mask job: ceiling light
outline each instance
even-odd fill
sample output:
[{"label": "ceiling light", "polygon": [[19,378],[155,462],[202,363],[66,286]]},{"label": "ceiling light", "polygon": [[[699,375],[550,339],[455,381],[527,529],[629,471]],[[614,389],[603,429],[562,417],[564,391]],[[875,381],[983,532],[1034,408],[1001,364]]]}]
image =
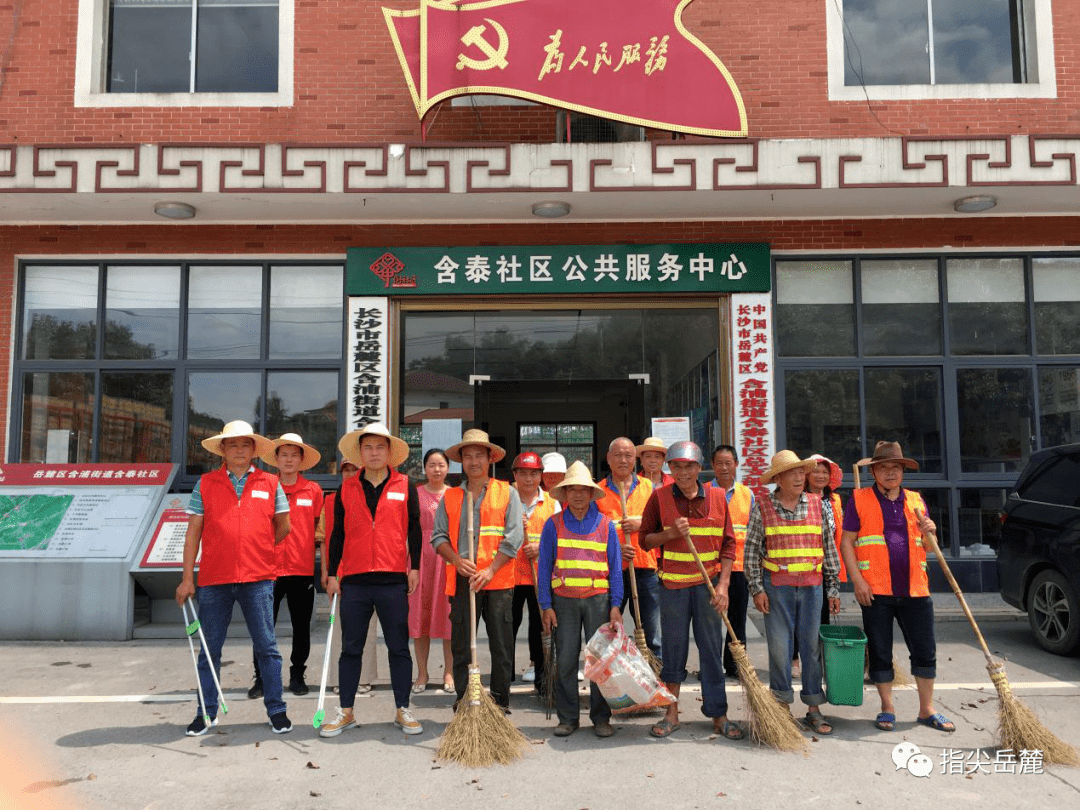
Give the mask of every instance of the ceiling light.
[{"label": "ceiling light", "polygon": [[180,220],[190,219],[196,216],[196,209],[192,206],[188,204],[180,202],[159,202],[154,205],[154,213],[167,219]]},{"label": "ceiling light", "polygon": [[568,203],[560,201],[545,201],[533,204],[531,211],[536,216],[546,218],[558,218],[569,215],[571,208]]},{"label": "ceiling light", "polygon": [[975,195],[958,199],[954,204],[954,211],[961,213],[977,213],[987,211],[996,207],[998,202],[996,197],[989,195]]}]

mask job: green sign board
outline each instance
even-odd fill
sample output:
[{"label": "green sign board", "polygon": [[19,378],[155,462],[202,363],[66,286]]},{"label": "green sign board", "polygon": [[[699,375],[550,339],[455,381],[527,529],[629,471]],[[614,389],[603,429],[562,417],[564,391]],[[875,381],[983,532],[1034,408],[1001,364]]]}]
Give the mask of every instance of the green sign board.
[{"label": "green sign board", "polygon": [[349,248],[347,260],[347,293],[352,296],[448,295],[559,295],[642,293],[703,293],[766,292],[770,290],[770,251],[767,243],[702,243],[698,244],[512,246],[413,248]]}]

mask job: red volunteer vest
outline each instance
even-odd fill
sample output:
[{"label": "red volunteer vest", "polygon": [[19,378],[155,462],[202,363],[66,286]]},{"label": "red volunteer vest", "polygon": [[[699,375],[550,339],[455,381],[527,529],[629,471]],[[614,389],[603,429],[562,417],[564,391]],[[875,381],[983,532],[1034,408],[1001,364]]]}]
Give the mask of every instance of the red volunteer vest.
[{"label": "red volunteer vest", "polygon": [[201,477],[199,486],[204,508],[198,581],[200,586],[253,582],[275,579],[277,569],[274,531],[275,501],[278,477],[255,468],[248,473],[242,495],[238,501],[233,481],[229,478],[226,468],[222,467]]},{"label": "red volunteer vest", "polygon": [[812,586],[822,584],[823,543],[831,540],[822,536],[821,498],[806,492],[807,512],[805,519],[795,520],[781,517],[768,496],[758,499],[765,535],[763,567],[771,573],[771,581],[774,586]]},{"label": "red volunteer vest", "polygon": [[[505,533],[506,510],[510,499],[510,486],[507,482],[489,479],[483,500],[480,505],[480,526],[474,527],[478,535],[476,567],[480,569],[489,566],[497,554]],[[468,556],[468,537],[463,551],[459,551],[460,520],[466,492],[458,486],[446,490],[443,501],[448,519],[448,533],[452,548],[463,556]],[[499,569],[484,590],[501,590],[513,588],[515,584],[515,563],[510,561]],[[457,572],[455,566],[447,564],[445,594],[451,597],[455,595]]]},{"label": "red volunteer vest", "polygon": [[552,517],[557,536],[557,549],[551,584],[554,593],[560,596],[574,598],[586,598],[607,592],[609,588],[609,570],[607,553],[610,519],[601,514],[597,527],[591,534],[583,535],[572,531],[565,524],[564,513],[560,512]]},{"label": "red volunteer vest", "polygon": [[[604,497],[596,502],[601,513],[615,523],[620,544],[624,545],[628,541],[619,525],[622,515],[621,504],[619,494],[609,488],[606,477],[601,485],[605,493]],[[627,516],[639,516],[643,514],[645,505],[653,492],[653,486],[650,480],[636,475],[637,484],[627,498],[626,511]],[[657,559],[653,552],[642,550],[636,532],[630,536],[630,542],[635,550],[633,564],[635,568],[657,569]],[[630,566],[625,560],[622,566],[624,570]]]},{"label": "red volunteer vest", "polygon": [[277,547],[277,576],[312,576],[314,569],[315,547],[315,523],[322,510],[323,494],[319,485],[299,475],[295,484],[287,486],[282,485],[290,506],[290,533]]},{"label": "red volunteer vest", "polygon": [[[690,518],[690,538],[711,580],[720,573],[727,505],[724,489],[707,485],[704,492],[710,509],[706,518]],[[659,577],[663,585],[670,589],[686,588],[705,583],[685,538],[680,537],[661,546]],[[672,484],[657,490],[661,519],[665,529],[672,527],[681,515],[675,503]]]},{"label": "red volunteer vest", "polygon": [[363,471],[343,483],[339,496],[344,507],[345,533],[342,554],[337,574],[339,580],[347,575],[377,572],[409,573],[410,559],[408,548],[408,508],[409,482],[407,477],[393,469],[389,469],[389,479],[385,484],[379,499],[374,518],[370,513],[361,482]]},{"label": "red volunteer vest", "polygon": [[535,587],[535,578],[533,568],[533,563],[528,560],[525,554],[525,543],[539,544],[542,529],[547,520],[555,514],[557,503],[549,494],[541,490],[540,495],[542,499],[535,507],[527,521],[527,530],[525,540],[515,562],[515,585],[531,585]]}]

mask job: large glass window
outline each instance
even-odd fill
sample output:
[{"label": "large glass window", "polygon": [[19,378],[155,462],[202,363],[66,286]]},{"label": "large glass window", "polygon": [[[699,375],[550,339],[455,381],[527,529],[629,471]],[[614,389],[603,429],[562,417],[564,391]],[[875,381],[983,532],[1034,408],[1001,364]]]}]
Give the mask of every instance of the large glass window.
[{"label": "large glass window", "polygon": [[861,318],[864,354],[872,356],[937,355],[942,353],[941,309],[937,262],[933,260],[904,260],[863,261],[861,268],[862,306]]},{"label": "large glass window", "polygon": [[921,473],[941,473],[943,469],[942,414],[942,385],[940,368],[891,367],[887,368],[866,368],[865,373],[865,417],[868,435],[877,439],[886,439],[900,442],[907,456],[919,462]]},{"label": "large glass window", "polygon": [[1064,354],[1080,354],[1080,276],[1080,257],[1037,258],[1033,260],[1033,290],[1036,351],[1041,354],[1053,355]]},{"label": "large glass window", "polygon": [[77,463],[91,460],[94,415],[95,383],[93,374],[78,372],[36,372],[23,374],[21,461],[36,463]]},{"label": "large glass window", "polygon": [[110,359],[132,360],[155,359],[174,359],[178,358],[179,340],[181,273],[179,266],[114,266],[107,268],[106,295],[105,358]]},{"label": "large glass window", "polygon": [[786,440],[784,446],[795,450],[802,457],[818,452],[834,460],[846,471],[861,457],[859,399],[859,374],[857,370],[789,370],[784,373],[785,423]]},{"label": "large glass window", "polygon": [[961,461],[962,470],[966,472],[1020,472],[1034,447],[1033,401],[1030,370],[1023,368],[969,368],[957,370],[957,392]]},{"label": "large glass window", "polygon": [[1041,445],[1046,447],[1080,442],[1080,366],[1043,366],[1038,369],[1038,387]]},{"label": "large glass window", "polygon": [[1010,355],[1025,354],[1029,351],[1027,299],[1025,289],[1023,261],[1017,258],[989,258],[985,259],[950,259],[947,263],[947,290],[952,354],[961,355]]},{"label": "large glass window", "polygon": [[274,371],[267,374],[266,430],[268,436],[275,438],[286,432],[299,433],[306,442],[319,450],[322,457],[319,465],[312,469],[312,473],[331,473],[337,455],[338,423],[338,397],[339,375],[337,371]]},{"label": "large glass window", "polygon": [[278,89],[278,0],[109,0],[107,92],[118,93],[272,92]]},{"label": "large glass window", "polygon": [[24,275],[24,289],[22,319],[23,360],[81,360],[96,356],[97,330],[97,305],[99,270],[96,266],[39,265],[28,268]]},{"label": "large glass window", "polygon": [[220,360],[257,358],[260,354],[261,341],[262,285],[263,274],[259,266],[198,266],[192,268],[189,278],[188,329],[187,354],[188,358]]},{"label": "large glass window", "polygon": [[269,357],[283,359],[306,358],[338,358],[342,357],[343,307],[342,275],[339,268],[320,266],[276,266],[271,268],[270,303]]},{"label": "large glass window", "polygon": [[846,261],[776,261],[776,308],[775,317],[778,354],[793,357],[839,357],[855,355],[855,314],[851,263]]},{"label": "large glass window", "polygon": [[221,432],[222,426],[230,421],[241,420],[249,422],[258,434],[265,434],[259,406],[261,375],[255,371],[222,373],[214,371],[191,373],[187,381],[188,400],[185,474],[197,477],[221,465],[220,459],[201,446],[203,440]]},{"label": "large glass window", "polygon": [[107,372],[102,374],[101,421],[98,461],[110,463],[165,463],[170,461],[172,441],[173,407],[173,374],[169,372]]}]

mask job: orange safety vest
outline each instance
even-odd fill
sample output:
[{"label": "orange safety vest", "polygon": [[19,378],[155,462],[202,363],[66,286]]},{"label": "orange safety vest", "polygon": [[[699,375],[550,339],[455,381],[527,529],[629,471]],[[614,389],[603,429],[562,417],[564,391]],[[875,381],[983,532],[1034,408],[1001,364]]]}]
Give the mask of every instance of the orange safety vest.
[{"label": "orange safety vest", "polygon": [[515,585],[530,585],[535,586],[533,563],[529,561],[525,554],[525,543],[539,544],[542,529],[547,520],[556,513],[557,501],[546,492],[540,490],[541,501],[534,508],[527,521],[527,529],[526,536],[515,562]]},{"label": "orange safety vest", "polygon": [[[875,595],[893,595],[892,590],[890,561],[887,543],[884,537],[884,520],[877,495],[871,486],[854,490],[854,501],[860,525],[854,545],[859,571]],[[917,509],[925,510],[925,503],[919,493],[905,489],[904,513],[908,529],[909,595],[915,597],[929,596],[926,554],[916,514]]]},{"label": "orange safety vest", "polygon": [[323,492],[318,484],[298,475],[296,483],[288,486],[282,485],[290,506],[290,533],[277,547],[277,576],[311,576],[314,570],[315,546],[315,524],[323,507]]},{"label": "orange safety vest", "polygon": [[279,482],[277,476],[257,469],[248,472],[241,498],[237,498],[233,481],[229,478],[226,467],[222,467],[201,477],[199,486],[204,508],[198,581],[200,586],[254,582],[275,579],[277,567],[274,524],[276,493]]},{"label": "orange safety vest", "polygon": [[408,547],[408,509],[409,481],[407,477],[393,469],[389,469],[389,477],[382,489],[374,517],[370,513],[362,483],[363,471],[343,483],[339,496],[344,510],[344,542],[337,573],[338,580],[350,575],[377,572],[408,573],[412,567]]},{"label": "orange safety vest", "polygon": [[821,584],[824,553],[824,544],[829,539],[823,538],[821,497],[808,493],[804,493],[807,500],[807,513],[805,519],[799,521],[783,517],[779,514],[769,496],[757,500],[761,515],[765,536],[763,568],[771,572],[771,581],[774,586],[792,586],[803,587]]},{"label": "orange safety vest", "polygon": [[[725,491],[720,487],[706,486],[705,493],[709,508],[708,516],[704,518],[689,518],[690,537],[711,580],[720,573],[727,505]],[[704,580],[685,538],[680,537],[662,544],[658,575],[663,585],[669,589],[680,589],[702,584]],[[673,491],[675,483],[657,490],[661,520],[665,529],[671,528],[681,515],[676,506]]]},{"label": "orange safety vest", "polygon": [[[605,496],[596,502],[601,513],[615,523],[620,545],[625,545],[627,540],[619,524],[622,517],[622,511],[619,493],[611,489],[608,483],[609,479],[605,478],[602,487],[605,491]],[[643,514],[645,506],[653,492],[652,482],[646,478],[635,476],[637,484],[627,497],[626,514],[639,516]],[[635,568],[657,569],[657,557],[653,552],[641,549],[637,533],[631,535],[630,542],[635,550],[633,564]],[[629,563],[623,561],[623,570],[629,568]]]},{"label": "orange safety vest", "polygon": [[[478,570],[489,566],[497,554],[505,533],[506,512],[510,498],[510,485],[506,482],[489,478],[484,497],[480,505],[480,522],[475,564]],[[447,489],[443,499],[448,520],[448,533],[452,548],[460,554],[459,546],[460,519],[466,491],[458,487]],[[515,584],[514,563],[502,565],[484,590],[501,590],[513,588]],[[452,565],[447,563],[445,593],[452,598],[456,592],[457,569]]]},{"label": "orange safety vest", "polygon": [[552,516],[557,538],[556,556],[552,572],[551,588],[556,595],[573,598],[586,598],[607,592],[609,588],[609,569],[607,553],[610,519],[601,514],[595,531],[585,535],[574,532],[565,525],[564,511]]},{"label": "orange safety vest", "polygon": [[843,512],[841,499],[838,493],[832,492],[830,495],[830,502],[832,506],[835,524],[835,543],[837,548],[839,559],[839,580],[842,582],[847,582],[846,566],[841,551],[841,543],[843,531]]},{"label": "orange safety vest", "polygon": [[731,571],[744,571],[744,553],[749,515],[753,497],[752,491],[745,485],[734,481],[732,489],[732,495],[727,507],[730,514],[736,542],[736,557]]}]

